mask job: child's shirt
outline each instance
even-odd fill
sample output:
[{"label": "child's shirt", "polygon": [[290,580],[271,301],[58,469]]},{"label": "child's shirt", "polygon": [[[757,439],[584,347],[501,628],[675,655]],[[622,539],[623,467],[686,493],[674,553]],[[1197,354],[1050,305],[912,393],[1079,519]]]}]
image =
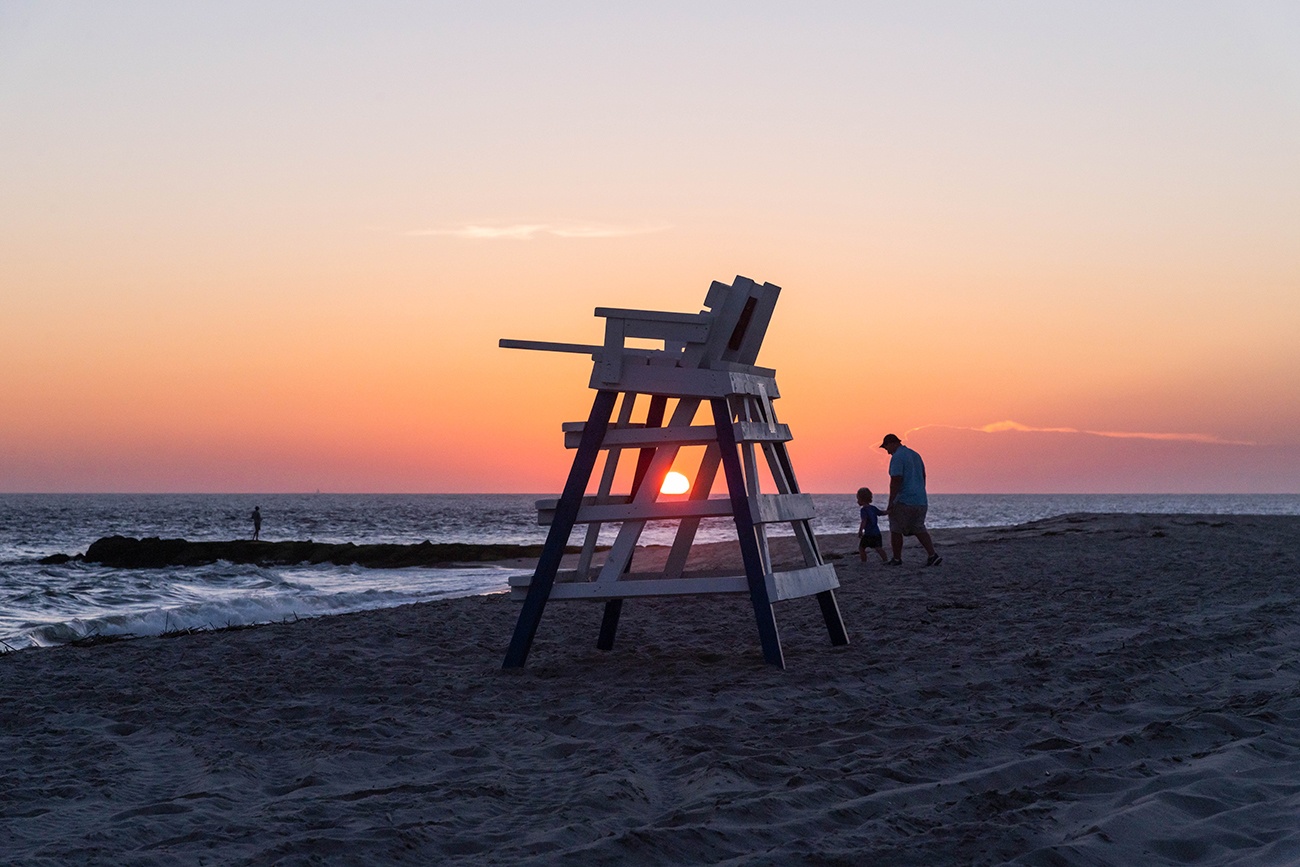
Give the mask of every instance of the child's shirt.
[{"label": "child's shirt", "polygon": [[872,504],[861,507],[860,512],[863,531],[870,534],[879,534],[878,517],[887,514]]}]

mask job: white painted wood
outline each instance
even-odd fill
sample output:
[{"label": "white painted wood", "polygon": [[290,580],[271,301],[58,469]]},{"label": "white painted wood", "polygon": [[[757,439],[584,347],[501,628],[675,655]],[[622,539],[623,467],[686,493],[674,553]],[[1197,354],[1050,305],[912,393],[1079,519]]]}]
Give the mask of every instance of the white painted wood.
[{"label": "white painted wood", "polygon": [[733,427],[737,442],[787,442],[794,439],[787,425],[762,422],[745,421],[736,423]]},{"label": "white painted wood", "polygon": [[512,339],[502,338],[498,344],[500,348],[561,352],[594,355],[598,355],[602,350],[602,346],[556,342]]},{"label": "white painted wood", "polygon": [[[559,498],[548,498],[534,501],[538,512],[538,525],[543,526],[548,526],[554,521],[554,515],[559,503]],[[627,494],[609,494],[603,497],[596,495],[587,495],[582,498],[580,509],[599,504],[623,504],[631,502],[631,497]]]},{"label": "white painted wood", "polygon": [[784,523],[807,520],[815,517],[815,506],[810,494],[760,494],[750,503],[756,523]]},{"label": "white painted wood", "polygon": [[697,313],[684,313],[625,308],[597,307],[594,314],[597,318],[617,318],[637,323],[650,323],[650,325],[699,327],[703,329],[697,333],[700,340],[707,337],[709,324],[711,320],[709,314]]},{"label": "white painted wood", "polygon": [[751,280],[738,278],[737,284],[733,289],[733,293],[742,289],[755,300],[748,324],[738,349],[725,351],[720,358],[722,362],[738,362],[751,365],[755,362],[763,341],[778,299],[780,288],[771,284],[764,284],[760,286]]},{"label": "white painted wood", "polygon": [[623,521],[674,520],[691,517],[705,518],[712,517],[727,517],[733,513],[729,499],[717,498],[699,501],[683,500],[672,502],[638,502],[622,505],[590,505],[579,510],[579,522],[598,521],[605,523]]},{"label": "white painted wood", "polygon": [[[615,317],[608,318],[607,322],[620,322],[618,331],[624,339],[638,339],[661,340],[665,343],[664,350],[668,351],[671,347],[701,342],[708,337],[710,324],[707,318],[698,315],[678,314],[659,314],[657,318],[650,319]],[[605,349],[623,348],[623,344],[619,343],[616,348],[613,344],[606,344]],[[667,316],[683,318],[666,319]]]},{"label": "white painted wood", "polygon": [[[773,602],[816,594],[839,586],[833,567],[823,563],[809,521],[815,514],[811,496],[800,493],[785,445],[793,438],[787,425],[777,423],[773,402],[780,397],[773,369],[754,366],[780,290],[739,276],[732,286],[714,282],[705,299],[705,313],[682,313],[598,307],[595,315],[605,320],[604,343],[597,345],[501,340],[502,347],[588,354],[594,359],[591,388],[621,391],[624,402],[617,421],[608,428],[600,447],[608,453],[596,495],[584,497],[576,520],[588,526],[577,569],[558,574],[550,598],[599,600],[644,596],[749,593],[746,576],[693,574],[685,568],[701,519],[732,515],[731,499],[710,496],[720,470],[721,452],[713,425],[692,423],[704,400],[723,398],[733,410],[733,433],[740,448],[745,495],[751,510],[768,597]],[[647,520],[677,520],[678,530],[662,574],[630,573],[628,568]],[[702,445],[706,448],[687,500],[661,500],[657,485],[685,447]],[[765,527],[775,523],[791,523],[799,542],[804,567],[774,573]],[[619,461],[627,449],[653,450],[645,480],[635,497],[611,492]],[[632,404],[639,393],[676,399],[669,421],[660,428],[631,422]],[[621,523],[617,537],[598,573],[592,564],[599,527],[608,522]],[[757,447],[762,450],[777,493],[761,492]],[[575,449],[582,439],[583,421],[561,426],[566,447]],[[539,524],[551,523],[558,500],[538,500]],[[512,597],[523,599],[532,576],[510,579]],[[626,346],[629,340],[662,341],[662,350]]]},{"label": "white painted wood", "polygon": [[664,344],[663,352],[680,355],[680,348],[690,343],[701,343],[707,339],[710,329],[710,317],[702,314],[690,314],[611,308],[596,308],[595,315],[606,319],[605,338],[598,362],[593,373],[593,379],[598,379],[606,387],[616,385],[620,382],[624,367],[631,359],[632,354],[626,344],[627,339],[643,339],[662,340]]},{"label": "white painted wood", "polygon": [[774,378],[776,374],[775,369],[736,362],[712,362],[708,365],[708,369],[720,372],[734,372],[770,378]]},{"label": "white painted wood", "polygon": [[[686,396],[706,399],[727,397],[732,395],[765,393],[769,400],[779,398],[779,391],[774,378],[732,371],[716,371],[692,368],[654,366],[647,364],[632,364],[625,357],[617,387],[622,390],[669,396]],[[594,372],[590,387],[598,389],[611,387]]]},{"label": "white painted wood", "polygon": [[[748,593],[748,584],[743,575],[719,577],[663,579],[623,580],[608,582],[554,583],[549,600],[579,600],[600,601],[623,598]],[[526,595],[526,588],[511,588],[511,598],[522,600]]]},{"label": "white painted wood", "polygon": [[[717,497],[706,500],[656,501],[638,498],[635,502],[628,495],[611,494],[606,499],[610,502],[600,503],[595,495],[585,496],[578,512],[577,523],[636,522],[642,524],[649,520],[678,520],[686,518],[726,517],[732,514],[730,498]],[[755,524],[787,523],[808,520],[815,516],[815,507],[810,494],[760,494],[751,499],[750,508]],[[548,527],[553,520],[558,500],[538,500],[539,525]]]},{"label": "white painted wood", "polygon": [[555,585],[550,599],[606,599],[660,596],[705,595],[748,592],[748,583],[742,575],[716,578],[651,579],[642,581],[593,582],[585,584]]},{"label": "white painted wood", "polygon": [[605,339],[603,348],[594,366],[593,379],[599,378],[602,386],[607,388],[618,384],[621,378],[625,356],[623,351],[625,342],[624,325],[625,320],[614,318],[606,320]]},{"label": "white painted wood", "polygon": [[769,598],[772,602],[804,597],[828,590],[837,589],[839,585],[834,566],[829,563],[800,569],[775,573],[768,573],[765,577],[767,584]]},{"label": "white painted wood", "polygon": [[[762,447],[779,492],[784,493],[798,493],[798,482],[793,476],[792,468],[784,442],[764,443]],[[792,527],[805,561],[808,565],[824,563],[815,535],[807,521],[792,522]]]},{"label": "white painted wood", "polygon": [[[636,425],[629,428],[618,427],[608,431],[604,439],[604,447],[643,448],[650,448],[666,445],[686,446],[707,444],[713,442],[716,436],[713,428],[695,425],[687,425],[648,428],[642,425]],[[581,430],[565,432],[565,448],[576,448],[581,436]]]},{"label": "white painted wood", "polygon": [[[586,583],[587,579],[583,578],[576,570],[558,570],[554,582],[559,583],[564,582],[571,583],[575,582]],[[529,574],[519,574],[508,577],[508,585],[512,588],[526,588],[531,585],[533,575]]]},{"label": "white painted wood", "polygon": [[[730,287],[715,292],[712,286],[706,297],[706,303],[711,302],[710,309],[715,325],[703,350],[700,365],[706,367],[716,361],[742,361],[729,346],[734,334],[744,315],[745,309],[753,294],[754,282],[746,278],[738,277]],[[752,362],[754,358],[747,358],[743,361]]]},{"label": "white painted wood", "polygon": [[[603,441],[603,447],[641,448],[672,444],[680,446],[705,445],[716,441],[716,429],[712,426],[696,425],[648,428],[641,424],[624,425],[620,424],[610,428]],[[793,438],[787,425],[771,426],[766,423],[745,421],[733,424],[733,431],[738,442],[785,442]],[[580,443],[584,422],[564,424],[564,443],[566,448],[573,449]]]},{"label": "white painted wood", "polygon": [[[549,599],[554,600],[598,600],[639,597],[728,593],[749,593],[748,580],[742,575],[708,576],[688,576],[676,578],[664,578],[655,573],[629,573],[614,581],[583,581],[561,580],[572,572],[558,574]],[[833,565],[826,565],[766,574],[764,578],[770,601],[775,602],[804,597],[840,587]],[[510,579],[511,592],[523,599],[532,576],[523,575]]]},{"label": "white painted wood", "polygon": [[[501,348],[547,351],[590,355],[596,363],[594,370],[602,364],[605,353],[604,346],[509,339],[503,338],[498,341]],[[679,365],[679,356],[658,349],[630,348],[625,347],[619,353],[621,357],[620,364],[646,365],[653,364],[661,366],[675,367]]]}]

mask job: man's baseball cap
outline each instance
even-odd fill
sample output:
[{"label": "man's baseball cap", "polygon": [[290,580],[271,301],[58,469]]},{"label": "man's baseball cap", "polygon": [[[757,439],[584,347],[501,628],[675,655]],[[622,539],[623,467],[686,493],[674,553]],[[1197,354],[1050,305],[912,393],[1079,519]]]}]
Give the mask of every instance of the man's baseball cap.
[{"label": "man's baseball cap", "polygon": [[889,434],[885,435],[879,447],[879,448],[883,448],[892,443],[902,443],[898,436],[890,432]]}]

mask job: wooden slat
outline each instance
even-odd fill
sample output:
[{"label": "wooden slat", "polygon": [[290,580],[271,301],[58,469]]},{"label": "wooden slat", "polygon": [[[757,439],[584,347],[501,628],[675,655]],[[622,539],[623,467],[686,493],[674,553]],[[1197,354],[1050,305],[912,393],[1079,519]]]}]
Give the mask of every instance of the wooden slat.
[{"label": "wooden slat", "polygon": [[737,441],[742,443],[779,442],[787,442],[794,439],[787,424],[776,423],[770,425],[764,422],[757,422],[745,421],[733,424]]},{"label": "wooden slat", "polygon": [[[710,426],[685,426],[646,428],[641,426],[624,429],[612,429],[608,431],[604,440],[604,447],[637,448],[652,448],[664,445],[673,445],[682,446],[707,444],[714,440],[714,429]],[[581,437],[581,430],[565,432],[565,448],[575,448]]]},{"label": "wooden slat", "polygon": [[[722,577],[688,577],[672,579],[649,578],[569,583],[555,583],[550,596],[550,600],[603,600],[640,597],[725,594],[748,593],[748,586],[744,576],[726,576]],[[523,592],[519,589],[511,589],[512,599]]]},{"label": "wooden slat", "polygon": [[685,313],[622,308],[599,307],[594,310],[594,316],[601,318],[618,318],[630,321],[658,323],[681,325],[702,325],[707,328],[712,314],[694,313]]},{"label": "wooden slat", "polygon": [[628,339],[650,339],[664,341],[663,352],[681,357],[681,347],[691,343],[702,344],[709,336],[710,317],[705,314],[689,314],[610,308],[597,308],[595,314],[606,319],[604,344],[593,370],[593,380],[605,385],[618,385],[629,366],[644,366],[644,358],[625,346]]},{"label": "wooden slat", "polygon": [[[606,352],[604,346],[545,341],[525,340],[501,338],[498,344],[500,348],[506,348],[541,351],[547,351],[590,355],[598,366]],[[660,349],[624,347],[617,354],[623,361],[643,365],[649,364],[674,366],[678,363],[674,353]]]},{"label": "wooden slat", "polygon": [[677,322],[624,320],[623,334],[624,338],[659,340],[663,340],[667,343],[675,343],[679,344],[703,342],[708,337],[709,327],[707,322],[697,321],[686,323]]},{"label": "wooden slat", "polygon": [[[604,503],[597,503],[597,496],[585,496],[578,512],[577,523],[599,523],[694,518],[725,517],[732,515],[730,499],[632,502],[627,495],[609,495]],[[750,500],[754,523],[787,523],[808,520],[815,516],[815,507],[810,494],[761,494]],[[536,500],[539,525],[546,526],[551,523],[558,499]]]},{"label": "wooden slat", "polygon": [[511,339],[502,338],[498,344],[500,348],[508,348],[541,351],[548,351],[596,355],[602,351],[603,347],[599,346],[545,341]]},{"label": "wooden slat", "polygon": [[725,361],[709,363],[709,369],[716,371],[734,372],[774,378],[776,374],[775,368],[769,368],[737,362],[730,362]]},{"label": "wooden slat", "polygon": [[[602,600],[620,598],[728,593],[749,593],[746,576],[692,576],[665,578],[652,574],[639,573],[627,574],[615,581],[572,581],[573,572],[558,574],[549,598],[553,600]],[[826,565],[766,574],[764,577],[771,602],[800,598],[840,587],[833,567]],[[512,597],[517,593],[521,597],[531,580],[531,575],[523,574],[510,579]]]},{"label": "wooden slat", "polygon": [[[610,499],[622,499],[622,503],[585,504],[579,509],[578,523],[598,523],[656,520],[675,520],[692,517],[725,517],[731,515],[731,507],[728,500],[720,499],[694,501],[630,503],[625,496]],[[547,526],[552,519],[553,509],[539,508],[538,525]]]},{"label": "wooden slat", "polygon": [[755,523],[777,523],[809,520],[815,516],[815,506],[810,494],[764,494],[750,500]]},{"label": "wooden slat", "polygon": [[[624,494],[607,494],[602,496],[598,495],[587,495],[582,498],[581,505],[585,506],[595,504],[599,502],[606,503],[624,504],[632,501],[630,495]],[[535,500],[535,507],[539,513],[546,512],[554,512],[559,502],[558,497]],[[549,524],[549,520],[543,522],[539,520],[542,525]]]},{"label": "wooden slat", "polygon": [[824,564],[816,566],[782,572],[768,573],[765,577],[767,582],[769,597],[773,602],[809,596],[840,587],[833,564]]},{"label": "wooden slat", "polygon": [[[714,426],[697,425],[649,428],[636,424],[626,427],[611,425],[603,442],[603,448],[620,448],[657,447],[663,445],[685,446],[711,444],[716,438]],[[738,442],[788,442],[793,438],[787,425],[778,424],[773,427],[761,422],[738,422],[734,426]],[[582,423],[564,423],[563,428],[566,448],[576,448],[581,439]]]},{"label": "wooden slat", "polygon": [[[691,368],[656,366],[625,358],[620,366],[621,373],[617,381],[619,390],[676,397],[721,398],[743,394],[765,394],[768,400],[778,398],[780,393],[773,377],[733,371],[720,371]],[[601,365],[597,365],[589,384],[592,389],[609,388],[613,381],[604,380]]]},{"label": "wooden slat", "polygon": [[[554,579],[555,584],[576,582],[587,583],[592,579],[586,576],[581,576],[577,570],[570,569],[566,570],[558,570]],[[529,586],[532,580],[532,573],[522,573],[508,577],[508,585],[512,588],[525,588]]]}]

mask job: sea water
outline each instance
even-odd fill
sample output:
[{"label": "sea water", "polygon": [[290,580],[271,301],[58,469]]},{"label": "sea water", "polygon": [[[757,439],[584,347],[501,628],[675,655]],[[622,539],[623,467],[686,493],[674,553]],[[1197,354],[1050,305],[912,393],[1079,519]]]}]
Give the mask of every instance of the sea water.
[{"label": "sea water", "polygon": [[[311,540],[328,543],[417,543],[538,544],[545,540],[546,528],[538,525],[532,494],[436,495],[0,495],[0,652],[103,636],[141,636],[335,614],[443,598],[504,591],[515,570],[494,566],[381,569],[323,564],[272,568],[221,562],[196,568],[119,569],[74,562],[44,566],[37,561],[54,553],[83,554],[91,542],[108,535],[216,540],[249,538],[254,505],[264,514],[263,540]],[[962,526],[1002,526],[1074,512],[1124,512],[1300,515],[1300,495],[937,495],[932,495],[928,523],[933,530]],[[818,515],[812,526],[821,535],[855,531],[859,514],[852,494],[813,495]],[[703,542],[734,539],[734,526],[726,519],[705,520],[696,539]],[[675,524],[648,524],[641,544],[670,544]],[[617,526],[608,526],[601,541],[610,542]],[[581,542],[575,531],[569,543]]]}]

